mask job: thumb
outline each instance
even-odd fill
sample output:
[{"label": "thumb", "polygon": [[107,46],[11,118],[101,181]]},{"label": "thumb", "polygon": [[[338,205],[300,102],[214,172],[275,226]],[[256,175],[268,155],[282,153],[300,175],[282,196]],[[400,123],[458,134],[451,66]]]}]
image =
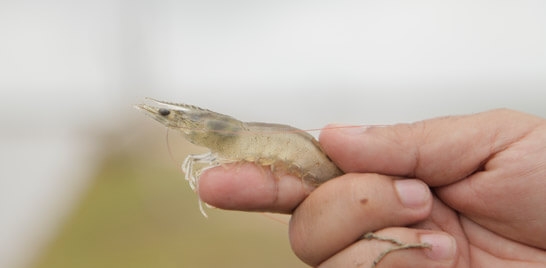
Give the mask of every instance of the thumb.
[{"label": "thumb", "polygon": [[401,124],[390,126],[354,127],[349,128],[327,127],[321,132],[320,142],[326,152],[337,165],[346,173],[355,172],[380,173],[387,175],[411,177],[418,177],[432,187],[446,185],[454,182],[482,169],[490,157],[523,137],[541,122],[540,118],[507,109],[500,109],[472,115],[443,117],[421,121],[409,124]]}]

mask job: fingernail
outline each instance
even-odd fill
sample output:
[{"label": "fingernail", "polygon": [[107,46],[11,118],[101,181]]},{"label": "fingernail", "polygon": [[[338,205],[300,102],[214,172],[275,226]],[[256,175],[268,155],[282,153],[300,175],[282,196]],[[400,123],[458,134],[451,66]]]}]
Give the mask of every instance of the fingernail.
[{"label": "fingernail", "polygon": [[394,184],[399,197],[402,203],[405,207],[414,208],[419,208],[426,204],[429,198],[429,190],[427,186],[422,182],[418,180],[412,179],[405,179],[403,180],[395,180]]},{"label": "fingernail", "polygon": [[448,260],[454,258],[455,252],[455,243],[454,239],[450,236],[442,234],[425,234],[420,236],[421,243],[426,243],[431,245],[431,249],[425,250],[427,257],[433,260]]}]

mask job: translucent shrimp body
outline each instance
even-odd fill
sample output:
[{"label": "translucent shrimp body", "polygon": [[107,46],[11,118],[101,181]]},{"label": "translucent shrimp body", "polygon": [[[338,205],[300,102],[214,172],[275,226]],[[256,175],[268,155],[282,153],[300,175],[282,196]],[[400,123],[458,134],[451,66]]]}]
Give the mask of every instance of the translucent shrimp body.
[{"label": "translucent shrimp body", "polygon": [[169,128],[180,131],[188,141],[197,145],[206,147],[210,149],[209,153],[198,155],[188,155],[182,167],[193,190],[197,190],[199,176],[205,169],[225,163],[239,162],[244,161],[270,167],[300,177],[304,181],[313,185],[317,185],[342,174],[341,170],[333,163],[323,151],[315,138],[306,132],[287,125],[252,122],[242,122],[232,117],[190,105],[165,102],[151,99],[156,105],[141,104],[136,106],[148,115]]}]

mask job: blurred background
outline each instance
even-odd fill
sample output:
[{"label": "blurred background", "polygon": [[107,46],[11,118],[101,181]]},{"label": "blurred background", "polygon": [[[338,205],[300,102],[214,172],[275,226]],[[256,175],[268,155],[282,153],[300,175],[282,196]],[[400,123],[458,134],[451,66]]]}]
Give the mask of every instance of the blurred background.
[{"label": "blurred background", "polygon": [[546,118],[546,3],[542,1],[261,1],[109,0],[79,1],[57,0],[0,0],[0,223],[0,267],[18,268],[67,267],[304,267],[291,252],[287,238],[287,217],[280,217],[280,223],[262,214],[209,210],[209,219],[200,216],[195,195],[186,184],[179,166],[188,153],[201,153],[204,149],[191,146],[173,131],[167,136],[166,129],[132,108],[147,96],[163,100],[193,104],[237,117],[242,120],[283,123],[306,129],[317,129],[331,122],[359,124],[386,124],[414,121],[436,116],[473,113],[504,106]]}]

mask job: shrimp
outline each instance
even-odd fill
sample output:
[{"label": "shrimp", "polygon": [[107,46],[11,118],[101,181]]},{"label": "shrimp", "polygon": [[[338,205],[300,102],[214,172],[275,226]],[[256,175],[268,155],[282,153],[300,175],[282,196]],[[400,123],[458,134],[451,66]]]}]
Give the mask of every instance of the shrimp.
[{"label": "shrimp", "polygon": [[187,140],[194,144],[209,148],[211,152],[198,155],[189,155],[183,163],[182,168],[192,189],[197,191],[199,176],[204,170],[221,164],[245,161],[282,170],[299,177],[304,181],[316,186],[332,178],[342,175],[343,173],[329,158],[324,152],[315,138],[308,133],[293,127],[286,125],[255,122],[243,122],[232,117],[194,106],[185,104],[178,104],[149,99],[163,107],[157,107],[145,104],[135,106],[157,121],[172,129],[179,130]]},{"label": "shrimp", "polygon": [[[279,169],[301,178],[306,183],[317,186],[343,173],[325,153],[316,139],[307,132],[287,125],[256,122],[244,122],[229,116],[191,105],[160,101],[150,98],[146,98],[160,106],[141,104],[134,106],[162,124],[169,128],[180,131],[188,141],[199,146],[207,147],[211,152],[197,155],[189,155],[183,162],[182,169],[191,188],[198,193],[199,176],[205,170],[222,164],[238,162],[250,162],[265,166],[270,166],[272,170]],[[372,233],[368,233],[361,238],[366,239],[373,239],[390,242],[397,246],[385,252],[374,261],[372,268],[388,253],[395,250],[420,247],[431,247],[427,244],[404,244],[393,239],[377,237]],[[207,217],[202,205],[203,201],[199,200],[199,207],[202,214]]]}]

